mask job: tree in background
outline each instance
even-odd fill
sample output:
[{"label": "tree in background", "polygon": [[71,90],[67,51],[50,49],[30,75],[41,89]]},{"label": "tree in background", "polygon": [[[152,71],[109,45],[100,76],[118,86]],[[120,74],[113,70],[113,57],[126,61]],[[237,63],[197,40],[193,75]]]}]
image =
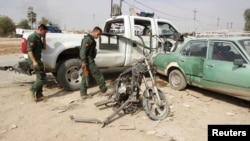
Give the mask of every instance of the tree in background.
[{"label": "tree in background", "polygon": [[41,24],[45,24],[45,25],[49,24],[55,26],[55,27],[59,27],[58,24],[54,23],[48,19],[44,17],[43,16],[39,22],[38,21],[39,26]]},{"label": "tree in background", "polygon": [[23,20],[22,20],[18,23],[17,27],[20,28],[25,29],[29,29],[32,27],[29,25],[29,21],[25,19]]},{"label": "tree in background", "polygon": [[31,24],[31,29],[33,29],[33,24],[36,23],[36,18],[37,14],[33,11],[33,7],[28,7],[28,20]]},{"label": "tree in background", "polygon": [[7,16],[3,16],[1,17],[0,18],[0,36],[4,36],[13,35],[13,34],[15,31],[15,25],[13,21],[8,17]]},{"label": "tree in background", "polygon": [[44,17],[42,17],[40,21],[38,22],[39,26],[41,24],[46,24],[44,25],[48,24],[51,24],[51,21],[48,19]]},{"label": "tree in background", "polygon": [[244,30],[246,31],[250,31],[250,9],[246,9],[244,13],[245,25]]}]

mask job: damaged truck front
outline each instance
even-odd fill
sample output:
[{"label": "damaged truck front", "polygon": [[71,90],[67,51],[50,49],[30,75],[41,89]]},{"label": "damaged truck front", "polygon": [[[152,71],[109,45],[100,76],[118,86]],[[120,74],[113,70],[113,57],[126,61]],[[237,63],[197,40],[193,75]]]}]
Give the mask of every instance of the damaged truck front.
[{"label": "damaged truck front", "polygon": [[[169,21],[162,19],[156,19],[148,17],[134,16],[123,15],[111,18],[106,21],[103,28],[103,33],[97,41],[97,56],[95,60],[98,67],[100,68],[123,67],[127,67],[131,66],[147,53],[147,48],[155,48],[155,53],[163,50],[165,51],[169,51],[175,46],[175,40],[180,34],[176,27]],[[79,67],[81,63],[79,57],[79,48],[83,37],[84,39],[84,34],[52,33],[47,33],[46,40],[47,49],[42,52],[42,59],[44,63],[46,71],[53,74],[56,78],[57,82],[66,90],[77,90],[80,88],[81,76],[80,77],[81,70]],[[32,75],[32,72],[27,65],[26,59],[17,63],[20,64],[14,67],[16,71],[30,75]],[[22,51],[24,55],[27,59],[27,38],[31,33],[23,34]]]}]

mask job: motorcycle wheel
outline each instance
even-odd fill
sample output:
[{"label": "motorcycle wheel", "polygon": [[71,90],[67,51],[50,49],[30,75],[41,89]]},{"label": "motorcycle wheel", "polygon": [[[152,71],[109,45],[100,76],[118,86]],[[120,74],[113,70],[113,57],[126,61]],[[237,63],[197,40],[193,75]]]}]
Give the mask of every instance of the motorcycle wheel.
[{"label": "motorcycle wheel", "polygon": [[150,91],[150,95],[149,97],[145,97],[144,95],[143,100],[143,107],[145,111],[145,112],[150,119],[155,120],[162,120],[166,118],[169,112],[169,106],[167,101],[166,98],[162,92],[158,89],[158,91],[160,98],[162,101],[162,105],[158,105],[157,103],[157,99],[156,95],[151,92],[153,91]]}]

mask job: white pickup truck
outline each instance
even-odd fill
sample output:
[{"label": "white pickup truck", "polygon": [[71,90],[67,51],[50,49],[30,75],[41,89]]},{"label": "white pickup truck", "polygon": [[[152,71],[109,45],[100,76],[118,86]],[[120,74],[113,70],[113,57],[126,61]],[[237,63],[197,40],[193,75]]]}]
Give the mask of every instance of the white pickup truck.
[{"label": "white pickup truck", "polygon": [[[98,67],[102,68],[119,67],[126,67],[131,66],[140,58],[146,53],[145,46],[153,48],[156,48],[161,46],[165,46],[165,50],[169,50],[173,45],[175,41],[174,40],[180,33],[174,25],[169,21],[162,19],[156,19],[148,17],[123,15],[107,19],[103,28],[103,34],[97,41],[97,56],[95,60]],[[57,80],[60,85],[66,90],[78,90],[80,87],[81,78],[80,73],[81,69],[79,69],[80,64],[79,55],[79,49],[81,41],[84,36],[83,34],[66,34],[48,33],[46,37],[47,45],[47,49],[42,52],[42,59],[44,63],[46,71],[53,73]],[[26,54],[27,44],[26,40],[30,33],[28,33],[23,35],[23,41],[22,50],[25,55]],[[27,72],[27,67],[25,67],[24,62],[19,63],[19,70],[22,70],[22,72]]]}]

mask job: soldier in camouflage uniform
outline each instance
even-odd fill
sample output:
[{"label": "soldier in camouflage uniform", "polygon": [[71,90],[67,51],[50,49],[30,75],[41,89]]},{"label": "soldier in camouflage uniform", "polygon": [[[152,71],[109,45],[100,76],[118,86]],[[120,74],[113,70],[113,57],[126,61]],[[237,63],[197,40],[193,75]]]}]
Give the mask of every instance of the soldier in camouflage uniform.
[{"label": "soldier in camouflage uniform", "polygon": [[30,89],[29,93],[32,97],[33,100],[38,101],[42,100],[46,97],[43,96],[43,86],[46,80],[46,75],[43,63],[41,60],[41,57],[42,49],[46,49],[46,34],[48,30],[46,26],[43,24],[41,24],[35,32],[31,34],[28,38],[28,50],[27,48],[28,54],[28,64],[29,64],[31,69],[34,70],[35,76],[36,74],[36,79],[34,83],[32,85]]},{"label": "soldier in camouflage uniform", "polygon": [[[99,70],[96,65],[94,60],[96,56],[97,51],[96,48],[96,43],[95,39],[99,38],[100,34],[101,36],[102,31],[100,27],[94,27],[94,28],[91,33],[87,35],[82,39],[80,51],[80,57],[82,64],[81,66],[84,73],[84,71],[87,69],[89,73],[95,80],[98,84],[101,92],[104,93],[108,90],[107,89],[103,75]],[[80,94],[82,99],[86,99],[87,97],[87,82],[88,76],[85,76],[83,72],[82,76],[82,79],[80,89]]]}]

